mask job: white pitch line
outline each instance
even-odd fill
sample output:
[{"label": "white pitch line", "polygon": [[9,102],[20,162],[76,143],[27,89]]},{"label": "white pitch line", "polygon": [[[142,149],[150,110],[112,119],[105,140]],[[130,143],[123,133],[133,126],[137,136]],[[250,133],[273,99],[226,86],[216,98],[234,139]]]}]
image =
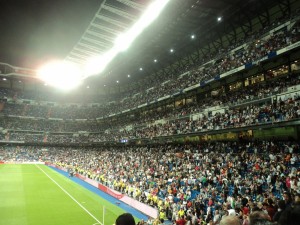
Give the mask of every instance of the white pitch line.
[{"label": "white pitch line", "polygon": [[104,225],[93,215],[82,205],[70,194],[62,187],[52,178],[42,169],[38,166],[37,165],[35,166],[39,169],[51,180],[64,192],[74,201],[85,211],[94,219],[101,225]]}]

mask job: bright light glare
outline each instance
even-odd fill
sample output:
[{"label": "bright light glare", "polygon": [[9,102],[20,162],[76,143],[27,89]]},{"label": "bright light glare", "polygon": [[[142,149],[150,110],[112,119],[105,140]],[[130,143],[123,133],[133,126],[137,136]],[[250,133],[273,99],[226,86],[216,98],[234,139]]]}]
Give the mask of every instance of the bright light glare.
[{"label": "bright light glare", "polygon": [[82,74],[80,68],[75,64],[70,62],[64,61],[60,61],[56,60],[58,61],[53,61],[43,66],[38,70],[38,74],[39,78],[49,85],[54,86],[61,89],[68,90],[74,88],[80,84],[82,79]]},{"label": "bright light glare", "polygon": [[137,36],[141,34],[145,28],[149,26],[159,15],[164,8],[170,0],[157,0],[151,4],[147,9],[139,20],[134,24],[132,28],[128,29],[130,30],[124,34],[120,35],[116,40],[115,43],[115,47],[120,53],[120,51],[124,51],[128,49]]},{"label": "bright light glare", "polygon": [[131,45],[138,35],[140,35],[146,27],[150,25],[159,15],[163,9],[167,4],[171,0],[156,0],[147,8],[145,12],[137,22],[125,33],[121,35],[116,39],[114,47],[109,51],[99,56],[88,59],[84,66],[81,68],[70,62],[64,61],[54,61],[47,64],[38,70],[38,74],[39,78],[49,85],[54,86],[61,89],[71,89],[79,85],[83,79],[87,78],[87,77],[101,73],[117,54],[121,52],[126,50]]},{"label": "bright light glare", "polygon": [[87,62],[84,69],[84,77],[86,77],[97,74],[101,73],[105,68],[108,64],[118,53],[115,49],[112,49],[103,55],[97,56],[93,58],[90,58]]},{"label": "bright light glare", "polygon": [[85,66],[84,72],[86,77],[97,74],[103,72],[106,67],[113,58],[120,52],[127,50],[136,38],[136,37],[142,33],[144,29],[148,26],[158,17],[160,13],[170,0],[157,0],[150,5],[142,16],[126,33],[122,34],[116,39],[114,47],[104,55],[89,59]]}]

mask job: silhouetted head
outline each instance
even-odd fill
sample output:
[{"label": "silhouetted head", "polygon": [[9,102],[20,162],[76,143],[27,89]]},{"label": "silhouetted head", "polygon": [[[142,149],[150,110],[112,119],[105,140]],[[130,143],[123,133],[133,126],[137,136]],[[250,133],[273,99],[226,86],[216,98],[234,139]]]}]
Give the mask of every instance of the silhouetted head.
[{"label": "silhouetted head", "polygon": [[121,214],[116,220],[116,221],[115,225],[135,225],[135,221],[133,217],[130,213],[123,213],[125,214]]}]

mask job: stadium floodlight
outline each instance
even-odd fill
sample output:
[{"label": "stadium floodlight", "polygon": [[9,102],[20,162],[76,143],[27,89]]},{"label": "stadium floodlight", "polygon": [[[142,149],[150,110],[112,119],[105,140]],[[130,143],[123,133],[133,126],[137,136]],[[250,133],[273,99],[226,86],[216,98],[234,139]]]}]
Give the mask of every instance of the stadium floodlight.
[{"label": "stadium floodlight", "polygon": [[76,87],[81,83],[82,79],[82,74],[80,68],[76,64],[66,61],[54,60],[44,65],[39,69],[37,74],[39,78],[49,85],[56,87],[63,90],[69,90]]},{"label": "stadium floodlight", "polygon": [[127,32],[120,35],[117,38],[112,49],[103,55],[101,55],[91,59],[89,59],[85,66],[84,73],[85,73],[84,78],[89,76],[98,74],[104,71],[104,70],[111,60],[119,53],[128,49],[135,39],[142,33],[144,29],[148,26],[156,19],[167,4],[171,0],[156,0],[147,8],[145,12],[141,17]]},{"label": "stadium floodlight", "polygon": [[111,50],[103,54],[104,55],[96,56],[94,57],[89,59],[86,64],[84,70],[84,76],[85,78],[89,76],[98,74],[104,71],[104,70],[108,64],[118,53],[115,49],[111,49]]},{"label": "stadium floodlight", "polygon": [[144,29],[150,25],[159,15],[170,0],[156,0],[149,6],[141,17],[126,33],[122,34],[116,39],[115,44],[115,48],[119,51],[126,51],[130,46],[135,39],[142,33]]}]

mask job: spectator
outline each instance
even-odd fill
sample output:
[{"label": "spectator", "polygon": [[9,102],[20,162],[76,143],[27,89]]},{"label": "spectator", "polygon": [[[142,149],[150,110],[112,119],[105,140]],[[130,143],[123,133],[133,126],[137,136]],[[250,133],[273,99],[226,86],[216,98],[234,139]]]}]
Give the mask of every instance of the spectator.
[{"label": "spectator", "polygon": [[280,200],[278,203],[278,210],[275,214],[273,218],[274,223],[275,222],[278,222],[279,218],[280,218],[282,213],[285,209],[286,208],[286,204],[284,200]]},{"label": "spectator", "polygon": [[283,211],[278,222],[279,225],[284,225],[288,224],[289,225],[298,225],[300,220],[300,205],[298,204],[296,204],[292,206]]},{"label": "spectator", "polygon": [[116,220],[115,225],[135,225],[135,221],[133,217],[130,213],[126,213],[122,214],[119,216],[118,217]]},{"label": "spectator", "polygon": [[228,216],[224,218],[222,218],[221,222],[220,220],[220,225],[241,225],[241,223],[239,219],[235,216]]},{"label": "spectator", "polygon": [[270,219],[268,215],[268,214],[265,213],[261,211],[256,211],[252,213],[249,216],[249,225],[266,225],[270,224],[269,221],[270,223]]}]

